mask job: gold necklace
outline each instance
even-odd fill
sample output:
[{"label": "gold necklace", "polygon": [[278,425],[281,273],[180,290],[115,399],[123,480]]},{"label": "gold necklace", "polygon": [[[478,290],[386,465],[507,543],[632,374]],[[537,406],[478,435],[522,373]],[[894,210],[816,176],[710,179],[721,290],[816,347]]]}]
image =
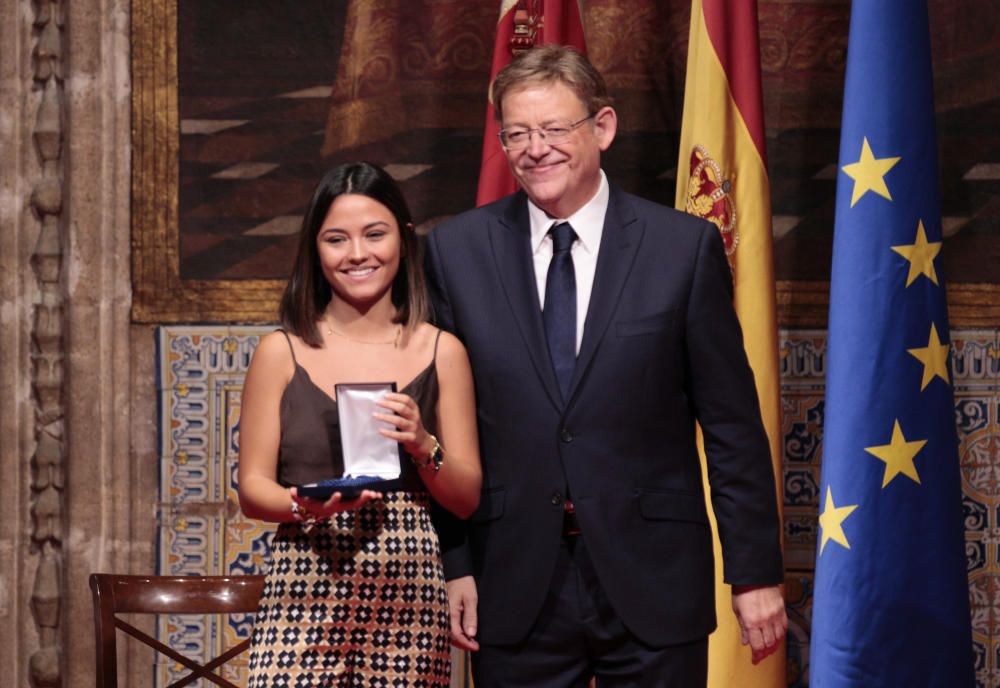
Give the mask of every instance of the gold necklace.
[{"label": "gold necklace", "polygon": [[357,343],[369,345],[392,345],[398,348],[398,344],[401,332],[401,325],[396,324],[394,337],[390,340],[378,341],[362,340],[346,334],[335,329],[324,319],[328,334],[335,335],[350,341]]}]

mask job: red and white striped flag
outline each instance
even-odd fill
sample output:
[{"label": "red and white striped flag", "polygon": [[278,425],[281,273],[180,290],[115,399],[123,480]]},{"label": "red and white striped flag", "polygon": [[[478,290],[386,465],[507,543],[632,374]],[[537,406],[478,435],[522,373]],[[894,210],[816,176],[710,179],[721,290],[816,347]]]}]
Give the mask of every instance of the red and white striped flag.
[{"label": "red and white striped flag", "polygon": [[[555,43],[572,46],[582,53],[586,52],[581,13],[578,0],[502,0],[501,5],[491,71],[490,84],[502,68],[509,64],[512,58],[512,40],[515,35],[515,15],[519,21],[524,21],[529,31],[534,31],[533,37],[535,45]],[[493,103],[488,101],[484,131],[481,168],[478,185],[476,205],[481,206],[513,193],[517,188],[516,183],[508,168],[507,160],[498,137],[499,126],[495,119]]]}]

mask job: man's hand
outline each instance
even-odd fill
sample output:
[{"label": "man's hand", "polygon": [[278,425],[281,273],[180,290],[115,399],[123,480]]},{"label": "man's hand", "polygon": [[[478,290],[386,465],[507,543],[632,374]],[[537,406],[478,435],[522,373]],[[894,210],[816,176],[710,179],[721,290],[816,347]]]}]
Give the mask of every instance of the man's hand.
[{"label": "man's hand", "polygon": [[753,664],[757,664],[778,649],[786,633],[788,624],[783,596],[780,586],[746,586],[734,585],[732,591],[732,605],[741,629],[741,638],[742,644],[751,646]]},{"label": "man's hand", "polygon": [[453,645],[461,649],[471,651],[479,651],[479,644],[475,639],[477,628],[477,607],[478,599],[475,581],[471,575],[446,581],[450,616],[451,632],[451,641]]}]

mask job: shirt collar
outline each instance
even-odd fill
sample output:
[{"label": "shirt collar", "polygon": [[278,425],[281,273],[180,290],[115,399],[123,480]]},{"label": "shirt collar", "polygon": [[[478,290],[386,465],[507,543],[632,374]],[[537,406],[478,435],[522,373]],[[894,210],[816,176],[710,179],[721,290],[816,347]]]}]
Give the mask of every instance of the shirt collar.
[{"label": "shirt collar", "polygon": [[571,224],[583,249],[589,253],[596,253],[599,246],[610,195],[608,183],[604,171],[600,170],[600,185],[594,196],[575,213],[567,218],[553,218],[528,199],[528,209],[530,221],[531,247],[533,255],[537,253],[550,228],[558,222],[567,221]]}]

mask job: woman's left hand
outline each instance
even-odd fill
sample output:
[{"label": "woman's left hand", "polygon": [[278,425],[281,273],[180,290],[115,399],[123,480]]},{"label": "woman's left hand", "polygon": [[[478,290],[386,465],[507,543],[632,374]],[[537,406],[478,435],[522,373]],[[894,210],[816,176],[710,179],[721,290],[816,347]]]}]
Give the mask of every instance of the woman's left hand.
[{"label": "woman's left hand", "polygon": [[423,459],[430,456],[432,441],[422,422],[419,407],[410,395],[398,393],[386,393],[377,404],[387,409],[391,413],[374,413],[375,417],[396,427],[396,430],[382,428],[378,431],[383,435],[403,444],[405,450],[412,456],[418,459]]}]

